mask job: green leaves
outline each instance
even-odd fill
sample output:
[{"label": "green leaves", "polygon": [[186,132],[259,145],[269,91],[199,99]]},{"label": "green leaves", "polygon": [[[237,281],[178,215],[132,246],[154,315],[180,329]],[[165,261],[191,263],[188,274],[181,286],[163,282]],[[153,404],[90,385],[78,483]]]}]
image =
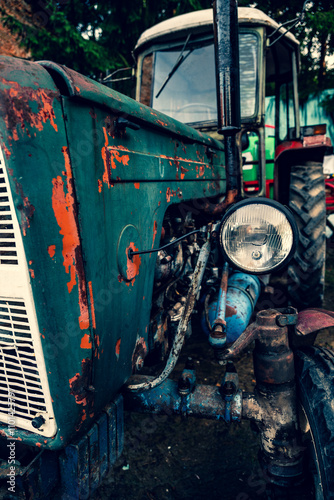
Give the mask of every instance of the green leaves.
[{"label": "green leaves", "polygon": [[[149,27],[170,17],[192,11],[211,7],[211,0],[73,0],[30,0],[26,11],[21,10],[19,16],[15,10],[4,7],[0,13],[4,22],[14,32],[19,34],[24,45],[31,50],[33,59],[49,59],[68,66],[84,74],[97,78],[105,74],[106,70],[113,71],[118,68],[133,65],[131,53],[141,33]],[[334,9],[332,0],[308,1],[304,22],[295,28],[293,32],[300,42],[302,51],[302,72],[300,81],[302,98],[308,94],[334,85],[334,69],[328,69],[328,57],[334,54]],[[283,5],[281,0],[258,0],[255,5],[280,23],[296,18],[301,12],[303,4],[300,0],[291,0]],[[239,6],[249,6],[249,0],[239,0]]]}]

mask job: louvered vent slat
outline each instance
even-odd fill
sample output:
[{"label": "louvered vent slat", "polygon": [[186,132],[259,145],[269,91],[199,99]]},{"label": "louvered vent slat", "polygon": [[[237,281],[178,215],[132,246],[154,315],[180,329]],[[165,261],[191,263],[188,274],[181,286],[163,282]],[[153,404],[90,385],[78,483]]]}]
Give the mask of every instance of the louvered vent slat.
[{"label": "louvered vent slat", "polygon": [[5,178],[2,166],[0,164],[0,265],[18,265],[18,261],[13,223],[14,218],[11,209],[8,196],[9,192],[9,187]]},{"label": "louvered vent slat", "polygon": [[31,335],[29,322],[24,303],[19,301],[12,301],[0,300],[0,395],[0,413],[8,413],[8,395],[10,391],[15,393],[15,414],[19,417],[31,421],[37,413],[43,412],[47,411],[46,404]]}]

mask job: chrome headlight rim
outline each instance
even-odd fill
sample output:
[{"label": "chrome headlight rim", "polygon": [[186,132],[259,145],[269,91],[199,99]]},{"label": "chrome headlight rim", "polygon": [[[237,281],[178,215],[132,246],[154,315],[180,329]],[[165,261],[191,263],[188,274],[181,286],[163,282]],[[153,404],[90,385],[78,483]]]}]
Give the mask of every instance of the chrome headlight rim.
[{"label": "chrome headlight rim", "polygon": [[[218,237],[218,243],[224,259],[231,265],[231,267],[247,274],[263,275],[275,272],[287,266],[293,257],[297,247],[299,239],[299,232],[297,224],[292,212],[288,207],[274,200],[263,197],[259,197],[255,198],[247,198],[237,202],[227,209],[223,217],[219,226]],[[282,213],[285,217],[290,225],[293,237],[293,241],[289,253],[281,262],[269,269],[265,270],[258,270],[254,269],[250,270],[247,268],[237,264],[229,255],[225,248],[224,243],[222,240],[222,234],[225,226],[232,215],[242,207],[255,205],[266,205],[271,207]]]}]

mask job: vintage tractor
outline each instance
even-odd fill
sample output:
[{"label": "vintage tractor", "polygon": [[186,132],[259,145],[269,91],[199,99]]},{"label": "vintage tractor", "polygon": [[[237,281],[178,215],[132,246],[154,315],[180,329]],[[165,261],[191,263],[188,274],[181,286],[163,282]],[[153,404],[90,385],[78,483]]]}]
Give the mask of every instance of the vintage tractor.
[{"label": "vintage tractor", "polygon": [[[217,0],[212,10],[192,14],[161,23],[144,33],[136,46],[139,103],[61,65],[46,61],[34,63],[3,56],[0,61],[1,156],[0,161],[0,351],[0,394],[1,474],[4,498],[89,498],[123,449],[123,402],[132,410],[190,415],[231,422],[249,418],[261,434],[261,463],[268,479],[268,494],[273,498],[306,490],[311,498],[334,499],[333,352],[312,346],[318,330],[334,325],[334,313],[317,309],[295,310],[322,304],[324,262],[325,195],[321,164],[328,144],[323,127],[303,130],[299,125],[297,81],[298,44],[293,36],[256,9],[239,9],[233,0]],[[191,317],[196,306],[209,342],[224,373],[221,387],[197,384],[193,366],[187,365],[178,382],[168,378],[191,331]],[[275,95],[275,200],[265,198],[265,92]],[[255,393],[241,392],[232,360],[254,341]],[[244,193],[242,178],[242,151],[248,148],[253,133],[257,138],[258,191]],[[255,321],[248,327],[261,292],[268,292],[269,277],[281,290],[270,294],[270,308],[258,312]],[[165,357],[166,367],[155,377],[133,374]]]}]

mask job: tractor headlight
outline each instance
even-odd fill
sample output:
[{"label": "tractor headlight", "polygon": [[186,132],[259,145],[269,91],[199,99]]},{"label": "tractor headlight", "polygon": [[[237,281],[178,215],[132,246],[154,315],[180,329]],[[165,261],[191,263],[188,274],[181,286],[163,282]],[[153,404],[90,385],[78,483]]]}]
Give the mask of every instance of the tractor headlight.
[{"label": "tractor headlight", "polygon": [[242,271],[254,274],[265,274],[277,269],[286,264],[290,260],[294,253],[298,239],[298,231],[296,223],[290,211],[279,203],[265,198],[243,200],[237,203],[227,211],[222,220],[219,233],[220,246],[225,257],[232,265]]}]

